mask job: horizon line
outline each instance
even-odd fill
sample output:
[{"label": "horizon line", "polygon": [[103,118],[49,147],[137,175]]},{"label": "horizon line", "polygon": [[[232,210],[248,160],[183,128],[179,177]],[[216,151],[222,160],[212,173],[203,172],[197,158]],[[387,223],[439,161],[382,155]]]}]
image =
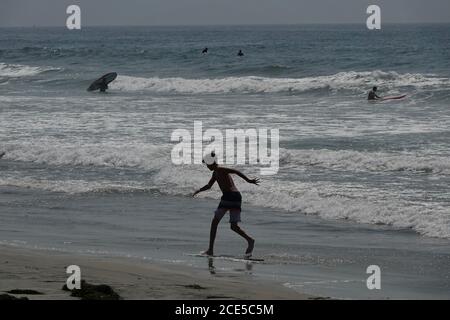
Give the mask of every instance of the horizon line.
[{"label": "horizon line", "polygon": [[[129,24],[108,25],[106,24],[96,24],[82,25],[81,29],[85,28],[100,27],[230,27],[237,26],[235,27],[244,26],[281,26],[326,25],[365,25],[365,21],[361,22],[322,22],[290,23],[254,23],[232,24],[185,24],[135,24],[137,25]],[[6,25],[4,26],[0,25],[0,28],[66,28],[66,25]],[[426,25],[439,24],[450,24],[450,22],[432,22],[427,21],[423,22],[384,22],[383,25],[415,25],[422,24]]]}]

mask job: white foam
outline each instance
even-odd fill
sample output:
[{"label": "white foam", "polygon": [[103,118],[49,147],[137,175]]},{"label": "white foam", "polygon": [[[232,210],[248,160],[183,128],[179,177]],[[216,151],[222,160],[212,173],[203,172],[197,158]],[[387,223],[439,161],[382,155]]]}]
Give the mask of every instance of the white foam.
[{"label": "white foam", "polygon": [[0,185],[5,186],[21,188],[27,188],[72,194],[92,193],[99,192],[123,192],[123,193],[139,191],[151,191],[152,189],[144,186],[134,181],[119,182],[109,181],[89,181],[80,179],[78,180],[72,180],[68,179],[64,180],[57,180],[39,179],[31,177],[23,177],[19,178],[15,177],[0,177]]},{"label": "white foam", "polygon": [[375,83],[391,88],[410,86],[421,88],[426,87],[450,87],[450,79],[432,75],[412,74],[408,73],[402,74],[393,71],[387,72],[379,71],[356,72],[352,71],[348,72],[341,72],[333,75],[313,77],[297,78],[272,78],[251,76],[239,77],[230,77],[211,79],[160,78],[155,77],[151,78],[147,78],[119,75],[116,81],[111,84],[112,89],[126,91],[150,91],[160,93],[173,93],[191,94],[230,93],[234,92],[255,93],[298,92],[303,92],[311,90],[320,89],[338,90],[345,89],[354,90],[364,92]]},{"label": "white foam", "polygon": [[372,171],[376,172],[391,171],[397,171],[422,172],[437,174],[450,174],[450,162],[448,156],[444,155],[432,155],[422,154],[418,152],[399,152],[395,153],[379,152],[364,152],[349,150],[331,150],[323,149],[317,150],[313,149],[309,150],[290,150],[282,149],[280,155],[280,161],[281,165],[312,166],[335,169],[341,169],[349,171]]},{"label": "white foam", "polygon": [[[140,172],[150,173],[147,179],[141,181],[129,180],[99,180],[94,177],[94,181],[66,179],[52,179],[44,177],[25,176],[20,172],[0,177],[0,185],[35,188],[54,191],[74,193],[110,191],[143,191],[156,190],[164,194],[177,195],[188,195],[208,181],[210,174],[203,165],[175,166],[170,161],[170,145],[152,145],[145,143],[118,142],[101,144],[65,144],[54,141],[42,142],[31,142],[5,145],[7,160],[24,161],[46,164],[52,167],[61,165],[90,167],[94,166],[110,168],[138,168]],[[450,210],[441,203],[412,201],[402,196],[401,192],[352,184],[324,182],[291,181],[281,180],[281,176],[265,177],[261,187],[251,186],[236,178],[237,187],[243,191],[245,203],[296,213],[316,215],[326,219],[345,219],[362,223],[391,225],[397,228],[410,228],[423,235],[434,237],[450,238]],[[409,154],[370,153],[353,151],[310,150],[303,151],[282,150],[282,169],[292,163],[294,167],[315,165],[330,168],[341,168],[352,171],[357,170],[384,171],[401,170],[420,171],[425,168],[432,168],[434,174],[449,173],[449,162],[443,157]],[[212,191],[199,196],[217,199],[221,196],[216,185]],[[252,168],[243,170],[250,175]]]},{"label": "white foam", "polygon": [[450,238],[450,209],[438,204],[413,203],[402,199],[388,191],[383,191],[375,188],[371,190],[364,186],[364,190],[354,185],[352,191],[340,185],[313,183],[276,183],[270,182],[265,184],[263,192],[244,187],[246,197],[252,204],[281,209],[291,212],[297,212],[312,215],[316,215],[326,219],[342,219],[354,221],[360,223],[389,225],[401,229],[412,229],[421,234],[432,237]]},{"label": "white foam", "polygon": [[58,68],[29,66],[25,65],[11,64],[0,63],[0,77],[18,78],[21,77],[33,76],[44,72],[51,71],[56,71],[61,69]]},{"label": "white foam", "polygon": [[160,164],[171,160],[167,158],[170,153],[170,145],[153,145],[146,143],[127,143],[111,142],[100,144],[59,143],[55,141],[50,141],[40,140],[37,142],[26,142],[18,144],[12,144],[5,147],[9,159],[17,161],[31,162],[56,166],[64,165],[81,166],[118,167],[138,167],[150,170],[153,169],[158,169]]},{"label": "white foam", "polygon": [[[285,210],[289,212],[316,215],[326,219],[341,219],[370,224],[383,224],[402,229],[412,229],[425,236],[445,238],[450,238],[450,209],[438,203],[417,203],[402,199],[401,195],[391,190],[386,190],[364,186],[337,184],[316,182],[312,183],[300,181],[291,182],[284,180],[279,180],[275,177],[267,177],[259,188],[246,184],[239,179],[235,179],[239,189],[243,191],[245,201],[249,204],[265,207]],[[157,177],[154,181],[161,192],[174,195],[179,194],[186,195],[193,191],[194,186],[204,185],[209,178],[209,174],[202,167],[192,168],[184,168],[169,166],[158,172]],[[220,198],[220,192],[215,185],[212,191],[199,196],[217,199]]]}]

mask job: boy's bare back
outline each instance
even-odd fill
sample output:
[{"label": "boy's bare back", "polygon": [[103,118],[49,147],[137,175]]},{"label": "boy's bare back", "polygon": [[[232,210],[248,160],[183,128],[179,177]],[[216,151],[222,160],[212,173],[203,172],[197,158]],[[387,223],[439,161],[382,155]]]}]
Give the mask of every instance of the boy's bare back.
[{"label": "boy's bare back", "polygon": [[223,193],[228,192],[237,192],[238,190],[234,183],[233,178],[232,180],[231,174],[232,169],[230,169],[222,167],[217,167],[214,171],[211,179],[217,181],[218,184],[220,188]]},{"label": "boy's bare back", "polygon": [[212,176],[207,185],[194,192],[193,196],[199,193],[210,189],[214,184],[216,180],[221,190],[224,194],[232,192],[239,192],[232,179],[231,174],[236,174],[247,182],[253,184],[258,185],[260,180],[256,178],[254,179],[250,179],[238,170],[222,167],[220,167],[215,163],[210,165],[207,165],[209,170],[213,171]]}]

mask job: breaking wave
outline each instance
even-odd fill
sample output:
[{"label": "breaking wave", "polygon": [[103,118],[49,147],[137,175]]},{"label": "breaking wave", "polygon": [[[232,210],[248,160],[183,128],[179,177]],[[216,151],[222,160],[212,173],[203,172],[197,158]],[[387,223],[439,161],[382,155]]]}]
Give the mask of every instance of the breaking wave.
[{"label": "breaking wave", "polygon": [[284,165],[309,166],[314,166],[333,169],[340,169],[352,171],[371,171],[375,172],[390,171],[401,171],[423,173],[446,174],[450,174],[450,162],[447,156],[429,155],[417,153],[406,152],[398,153],[376,152],[365,152],[349,150],[329,150],[325,149],[317,150],[289,150],[283,149],[280,155],[280,163]]},{"label": "breaking wave", "polygon": [[59,68],[32,66],[14,64],[10,64],[0,63],[0,77],[6,78],[16,78],[34,76],[43,73],[51,71],[60,71],[61,69]]},{"label": "breaking wave", "polygon": [[273,93],[284,92],[299,93],[314,90],[351,90],[364,92],[374,83],[379,83],[391,88],[400,88],[408,86],[419,88],[450,88],[450,79],[431,75],[413,74],[400,74],[394,71],[386,72],[381,71],[363,72],[351,72],[341,72],[333,75],[325,76],[298,78],[273,78],[252,76],[238,77],[230,77],[211,79],[160,78],[156,77],[147,78],[119,75],[116,81],[111,84],[112,89],[126,91],[149,91],[161,93],[200,94],[229,93]]},{"label": "breaking wave", "polygon": [[[128,144],[82,145],[46,144],[28,143],[7,146],[6,160],[33,162],[54,167],[61,166],[81,166],[80,170],[94,166],[110,168],[105,176],[101,171],[93,176],[87,175],[81,179],[79,174],[62,179],[42,178],[37,176],[15,173],[6,174],[0,178],[0,185],[33,188],[69,193],[113,192],[155,192],[163,194],[183,196],[191,194],[194,188],[203,185],[210,175],[201,165],[174,166],[170,160],[170,145],[150,145],[142,143]],[[380,188],[352,188],[342,184],[330,182],[287,181],[272,177],[264,177],[263,188],[256,189],[236,179],[239,189],[243,191],[246,203],[296,213],[315,215],[327,219],[348,220],[366,224],[387,225],[401,229],[411,229],[423,235],[433,237],[450,238],[450,216],[447,208],[439,204],[424,204],[401,199]],[[347,170],[395,171],[401,170],[450,173],[450,166],[444,158],[409,154],[374,153],[351,151],[311,150],[282,150],[281,163],[282,168],[291,164],[307,166],[322,166],[330,168],[343,168]],[[120,168],[134,168],[137,177],[145,174],[145,178],[135,180],[132,175],[120,175]],[[218,188],[214,186],[214,190],[200,196],[217,199],[220,195]]]},{"label": "breaking wave", "polygon": [[[120,144],[111,142],[100,145],[95,144],[89,145],[76,145],[56,144],[48,142],[41,142],[37,144],[27,143],[16,145],[10,145],[4,149],[7,153],[7,158],[17,161],[31,162],[56,166],[60,165],[138,168],[149,170],[159,169],[162,162],[170,162],[170,154],[172,145],[155,145],[144,143],[132,143]],[[447,155],[426,154],[417,152],[370,152],[350,150],[308,149],[303,150],[293,149],[280,149],[280,168],[292,166],[298,167],[303,166],[308,167],[312,166],[330,169],[339,169],[351,171],[392,172],[399,171],[436,174],[441,175],[450,175],[450,162]]]}]

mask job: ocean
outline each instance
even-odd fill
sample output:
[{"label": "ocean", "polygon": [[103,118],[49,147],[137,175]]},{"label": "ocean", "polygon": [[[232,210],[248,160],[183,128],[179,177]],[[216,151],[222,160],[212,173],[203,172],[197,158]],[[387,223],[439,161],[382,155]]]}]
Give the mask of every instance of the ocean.
[{"label": "ocean", "polygon": [[[223,26],[197,27],[87,27],[75,32],[60,28],[0,28],[0,151],[7,152],[0,164],[0,242],[74,251],[115,253],[197,264],[196,259],[182,254],[206,248],[210,219],[220,196],[217,186],[194,201],[188,196],[208,181],[210,173],[203,165],[173,165],[171,159],[171,133],[177,129],[193,130],[194,121],[202,121],[204,129],[232,129],[271,128],[280,130],[280,166],[278,174],[262,177],[258,188],[235,178],[243,196],[243,224],[264,238],[259,254],[270,262],[264,274],[280,273],[286,283],[300,282],[315,294],[321,290],[304,284],[317,282],[298,278],[298,261],[322,261],[311,243],[302,247],[301,242],[313,241],[317,245],[340,243],[342,248],[368,242],[362,247],[395,250],[404,256],[402,272],[408,272],[407,262],[424,261],[420,274],[430,273],[427,264],[430,258],[439,267],[428,283],[442,282],[437,296],[448,298],[450,243],[450,24],[427,25],[384,25],[381,31],[369,31],[362,25]],[[93,80],[110,71],[119,73],[106,94],[85,91]],[[374,85],[382,96],[408,94],[403,100],[367,102],[367,93]],[[259,168],[249,165],[236,166],[250,176],[259,176]],[[241,250],[237,236],[230,235],[229,253]],[[329,257],[323,261],[354,261],[360,253],[353,252],[347,258]],[[340,287],[333,292],[339,297],[354,297],[364,291],[351,294]],[[405,297],[406,290],[394,291],[381,297]],[[219,230],[216,251],[220,249],[220,240],[229,230]],[[407,256],[409,244],[415,244],[416,255]],[[290,265],[284,273],[272,265]],[[431,285],[414,296],[419,297],[436,285]],[[237,58],[240,48],[246,55]],[[348,239],[350,231],[359,235]],[[327,254],[336,255],[330,246]],[[200,54],[208,46],[208,55]],[[333,233],[326,226],[339,229]]]}]

